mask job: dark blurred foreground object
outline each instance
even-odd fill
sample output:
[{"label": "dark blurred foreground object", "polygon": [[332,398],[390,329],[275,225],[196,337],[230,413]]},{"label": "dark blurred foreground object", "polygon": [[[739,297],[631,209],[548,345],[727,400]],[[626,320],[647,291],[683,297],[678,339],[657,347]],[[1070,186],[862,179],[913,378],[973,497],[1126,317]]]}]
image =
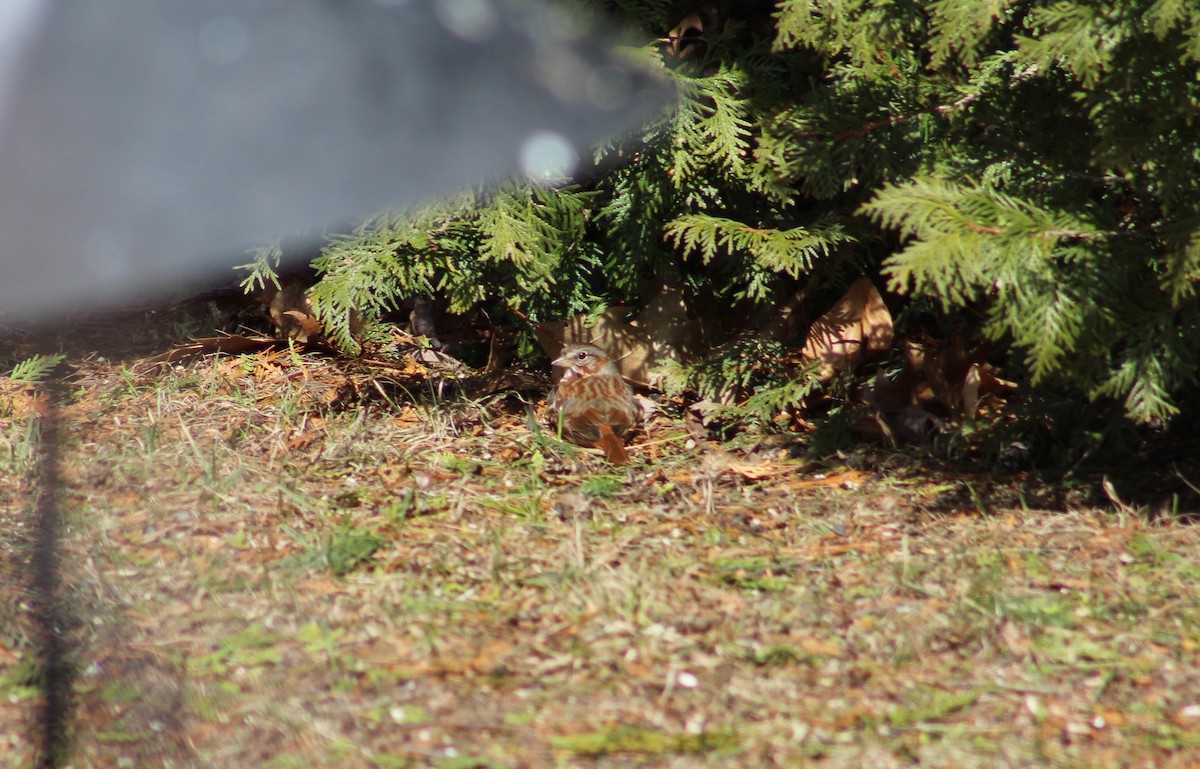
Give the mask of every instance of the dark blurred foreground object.
[{"label": "dark blurred foreground object", "polygon": [[243,250],[256,242],[346,221],[458,186],[515,172],[562,174],[591,141],[644,121],[670,101],[666,86],[612,58],[607,39],[563,7],[528,0],[3,0],[0,17],[0,320],[35,319],[156,289],[245,261]]}]

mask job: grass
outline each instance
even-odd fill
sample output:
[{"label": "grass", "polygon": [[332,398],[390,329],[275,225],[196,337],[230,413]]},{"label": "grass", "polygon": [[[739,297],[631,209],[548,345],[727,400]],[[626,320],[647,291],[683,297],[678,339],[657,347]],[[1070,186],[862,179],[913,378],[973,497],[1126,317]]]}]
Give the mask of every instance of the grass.
[{"label": "grass", "polygon": [[[1047,496],[1032,480],[936,475],[898,457],[859,455],[818,468],[774,450],[741,451],[689,440],[681,423],[659,415],[624,470],[560,441],[519,400],[494,396],[475,402],[431,398],[432,387],[376,385],[371,371],[287,351],[153,366],[74,358],[65,453],[65,574],[77,681],[69,763],[76,767],[143,766],[551,767],[1180,766],[1200,742],[1200,630],[1196,532],[1173,517],[1156,523],[1127,509],[1038,507]],[[0,749],[15,767],[33,767],[36,659],[25,599],[26,520],[38,403],[30,387],[13,382],[0,417],[2,600],[19,611],[0,618]]]}]

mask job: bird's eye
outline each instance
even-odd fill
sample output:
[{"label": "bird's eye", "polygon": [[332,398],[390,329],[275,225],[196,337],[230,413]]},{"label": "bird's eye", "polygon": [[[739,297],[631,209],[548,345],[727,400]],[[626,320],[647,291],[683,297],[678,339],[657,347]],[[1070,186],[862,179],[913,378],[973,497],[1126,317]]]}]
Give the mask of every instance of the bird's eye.
[{"label": "bird's eye", "polygon": [[576,358],[581,361],[586,360],[589,354],[585,351],[580,351],[576,354]]}]

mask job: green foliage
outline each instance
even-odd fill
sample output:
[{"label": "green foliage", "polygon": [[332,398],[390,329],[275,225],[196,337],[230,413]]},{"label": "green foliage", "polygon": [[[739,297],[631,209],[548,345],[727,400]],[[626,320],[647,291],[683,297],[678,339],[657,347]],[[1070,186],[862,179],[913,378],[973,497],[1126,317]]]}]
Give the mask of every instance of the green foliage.
[{"label": "green foliage", "polygon": [[779,362],[783,353],[782,344],[744,337],[726,346],[699,364],[687,367],[678,366],[669,370],[662,386],[669,392],[693,392],[701,399],[732,405],[745,399],[749,394],[763,385],[778,386],[788,380],[790,372]]},{"label": "green foliage", "polygon": [[[1023,362],[1034,384],[1052,378],[1070,383],[1092,399],[1119,402],[1134,421],[1161,424],[1177,412],[1176,397],[1194,384],[1197,355],[1184,341],[1197,333],[1194,301],[1198,270],[1200,152],[1195,143],[1197,115],[1181,105],[1200,100],[1200,82],[1191,49],[1198,31],[1195,12],[1171,3],[1126,2],[1113,4],[1057,2],[1010,4],[985,12],[984,4],[936,4],[928,48],[932,61],[948,63],[929,78],[951,76],[950,59],[975,66],[957,77],[972,101],[947,119],[937,137],[936,149],[911,176],[881,185],[860,211],[899,235],[904,244],[884,265],[893,289],[936,297],[945,308],[970,307],[985,311],[984,333],[1023,350]],[[1013,41],[994,35],[979,36],[994,50],[981,50],[977,43],[948,42],[943,28],[967,13],[1007,26]]]},{"label": "green foliage", "polygon": [[352,331],[352,320],[356,317],[369,324],[395,308],[403,298],[419,295],[433,295],[435,275],[442,274],[444,283],[462,274],[454,257],[473,248],[474,242],[463,234],[450,207],[434,205],[423,209],[383,214],[364,221],[348,234],[334,236],[313,263],[322,278],[310,293],[314,309],[331,339],[349,353],[360,349]]},{"label": "green foliage", "polygon": [[666,27],[669,8],[673,0],[611,0],[620,16],[629,26],[646,30],[661,30]]},{"label": "green foliage", "polygon": [[689,367],[678,366],[668,371],[662,387],[670,392],[692,392],[697,398],[715,403],[707,416],[733,424],[769,430],[776,418],[783,414],[800,410],[803,404],[821,388],[820,364],[815,362],[796,368],[782,363],[785,351],[782,343],[743,337],[727,345],[700,363]]},{"label": "green foliage", "polygon": [[[585,278],[600,263],[596,246],[586,240],[586,226],[591,213],[590,200],[595,195],[574,189],[551,190],[527,185],[511,185],[500,190],[480,213],[477,225],[482,235],[479,255],[484,261],[508,267],[503,288],[509,306],[541,315],[547,312],[558,314],[577,312],[587,307],[591,298],[584,290],[590,282]],[[540,297],[554,297],[548,307]],[[560,277],[580,279],[563,283]]]},{"label": "green foliage", "polygon": [[739,420],[748,420],[759,425],[766,425],[783,413],[797,410],[820,389],[819,364],[812,363],[793,374],[791,379],[775,385],[759,385],[745,401],[722,410],[722,416],[735,418]]},{"label": "green foliage", "polygon": [[[621,137],[596,150],[595,167],[609,169],[586,186],[551,188],[515,181],[462,194],[429,207],[379,214],[346,233],[332,236],[314,264],[321,280],[309,294],[330,338],[346,352],[359,352],[359,325],[371,326],[412,296],[436,298],[451,312],[462,314],[480,308],[534,321],[556,319],[614,304],[638,304],[659,279],[682,280],[725,297],[765,304],[852,238],[838,213],[810,216],[795,207],[796,189],[756,154],[764,125],[787,104],[789,91],[807,87],[807,75],[769,52],[769,38],[739,26],[712,37],[705,56],[678,60],[660,41],[679,18],[671,17],[668,3],[629,0],[612,4],[613,10],[649,32],[641,56],[652,59],[678,88],[679,105],[636,135]],[[279,253],[264,249],[251,266],[245,286],[263,285]],[[699,264],[681,259],[694,248],[700,257]]]},{"label": "green foliage", "polygon": [[1111,69],[1114,53],[1127,31],[1111,14],[1089,3],[1061,2],[1031,10],[1026,27],[1028,33],[1018,37],[1017,44],[1024,58],[1042,69],[1049,70],[1060,67],[1072,73],[1087,88],[1093,88],[1105,73]]},{"label": "green foliage", "polygon": [[375,552],[386,544],[386,540],[374,532],[361,530],[348,525],[341,525],[330,536],[325,550],[324,557],[329,569],[337,576],[345,576],[368,563]]},{"label": "green foliage", "polygon": [[[701,397],[743,404],[759,415],[800,402],[808,380],[786,365],[776,372],[762,362],[800,345],[803,337],[783,340],[775,351],[743,349],[748,323],[762,322],[785,296],[821,301],[820,290],[865,272],[886,281],[900,310],[910,298],[1012,352],[1003,375],[1122,409],[1136,423],[1165,423],[1196,395],[1200,212],[1200,6],[1183,0],[936,0],[931,3],[812,0],[723,4],[628,0],[587,3],[635,26],[644,39],[640,57],[654,61],[678,91],[678,104],[660,119],[598,148],[578,185],[552,189],[514,181],[415,210],[382,214],[331,240],[315,264],[321,277],[312,298],[333,339],[348,352],[358,349],[351,318],[374,324],[410,296],[433,297],[454,314],[484,310],[528,333],[527,323],[646,301],[663,281],[684,284],[711,304],[717,352],[671,380]],[[255,261],[246,285],[264,285],[279,254],[266,249]]]},{"label": "green foliage", "polygon": [[235,268],[249,273],[239,284],[245,293],[249,294],[266,289],[268,282],[278,290],[280,286],[277,274],[282,258],[282,245],[280,241],[274,241],[255,250],[252,254],[252,261]]},{"label": "green foliage", "polygon": [[818,222],[811,226],[779,229],[752,226],[725,218],[700,213],[683,215],[665,224],[664,233],[684,255],[697,253],[706,266],[720,253],[738,254],[749,257],[739,270],[746,279],[746,288],[736,298],[767,299],[771,275],[783,273],[794,278],[811,271],[819,260],[828,256],[836,245],[851,240],[839,223],[827,220]]},{"label": "green foliage", "polygon": [[59,353],[55,354],[35,354],[17,363],[9,374],[9,378],[14,382],[31,385],[41,383],[48,378],[52,370],[66,358],[65,354]]},{"label": "green foliage", "polygon": [[972,67],[978,64],[986,43],[998,25],[1018,2],[1014,0],[937,0],[930,7],[930,33],[928,48],[933,66],[939,69],[956,60],[964,66]]},{"label": "green foliage", "polygon": [[925,19],[917,8],[903,4],[889,4],[860,0],[783,0],[777,13],[778,28],[774,43],[775,50],[780,51],[804,46],[829,58],[845,62],[860,76],[869,80],[890,79],[896,72],[910,69],[918,52],[909,43],[910,36],[925,25]]},{"label": "green foliage", "polygon": [[504,307],[523,312],[535,320],[587,310],[592,301],[590,273],[599,263],[598,248],[584,238],[588,222],[590,193],[571,188],[556,190],[513,182],[487,191],[471,192],[419,208],[381,214],[363,222],[347,234],[333,236],[313,264],[322,278],[309,294],[330,338],[347,352],[358,352],[353,320],[372,325],[409,297],[442,298],[451,312],[465,313],[487,301],[498,299]]}]

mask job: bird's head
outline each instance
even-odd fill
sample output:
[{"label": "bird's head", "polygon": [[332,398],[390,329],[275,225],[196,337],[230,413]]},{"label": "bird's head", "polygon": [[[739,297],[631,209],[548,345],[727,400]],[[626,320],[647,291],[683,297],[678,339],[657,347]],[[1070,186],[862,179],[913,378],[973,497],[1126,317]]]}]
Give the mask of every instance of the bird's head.
[{"label": "bird's head", "polygon": [[568,345],[563,348],[559,357],[553,361],[553,365],[564,369],[563,380],[569,380],[600,373],[608,366],[613,366],[613,374],[617,373],[608,355],[600,349],[591,345]]}]

